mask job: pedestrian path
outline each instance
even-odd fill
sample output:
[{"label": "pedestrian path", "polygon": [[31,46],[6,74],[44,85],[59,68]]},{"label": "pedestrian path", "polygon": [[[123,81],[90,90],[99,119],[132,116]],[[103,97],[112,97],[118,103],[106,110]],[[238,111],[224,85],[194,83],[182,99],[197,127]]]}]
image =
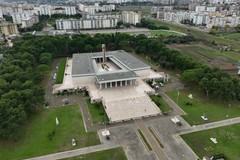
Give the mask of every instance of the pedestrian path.
[{"label": "pedestrian path", "polygon": [[238,118],[233,118],[225,120],[214,122],[200,125],[194,126],[191,127],[187,129],[180,132],[180,134],[185,134],[193,132],[201,131],[215,128],[226,126],[238,123],[240,123],[240,117],[236,117]]},{"label": "pedestrian path", "polygon": [[50,160],[61,159],[66,158],[73,157],[81,155],[90,153],[94,152],[101,151],[114,148],[118,147],[122,147],[121,146],[117,146],[101,145],[95,145],[97,146],[92,146],[84,148],[73,150],[63,152],[59,152],[54,154],[51,154],[43,156],[27,159],[28,160]]}]

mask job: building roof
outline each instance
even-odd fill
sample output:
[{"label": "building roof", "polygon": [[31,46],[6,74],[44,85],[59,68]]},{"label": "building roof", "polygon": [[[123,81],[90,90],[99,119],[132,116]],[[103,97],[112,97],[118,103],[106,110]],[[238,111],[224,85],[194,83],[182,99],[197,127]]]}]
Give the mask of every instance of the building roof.
[{"label": "building roof", "polygon": [[120,72],[105,74],[96,75],[97,80],[99,83],[104,82],[109,82],[118,80],[131,79],[135,79],[139,76],[134,72],[133,71],[130,71],[126,72]]},{"label": "building roof", "polygon": [[72,75],[75,76],[82,76],[91,75],[95,75],[95,73],[92,63],[92,59],[90,58],[90,54],[73,54],[72,63]]},{"label": "building roof", "polygon": [[[87,53],[73,54],[72,67],[72,76],[77,76],[96,75],[97,73],[98,72],[94,70],[93,63],[94,58],[101,57],[103,56],[102,52],[95,52],[93,53]],[[135,57],[126,52],[122,50],[118,50],[116,51],[110,51],[106,52],[106,57],[108,57],[115,60],[116,61],[120,63],[117,63],[121,65],[129,71],[134,71],[146,69],[150,69],[150,67]],[[128,75],[130,74],[125,74]]]}]

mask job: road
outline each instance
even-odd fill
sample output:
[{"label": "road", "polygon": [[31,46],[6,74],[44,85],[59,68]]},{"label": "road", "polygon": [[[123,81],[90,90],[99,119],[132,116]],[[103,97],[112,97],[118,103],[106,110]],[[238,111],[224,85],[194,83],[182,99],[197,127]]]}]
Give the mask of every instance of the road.
[{"label": "road", "polygon": [[149,130],[144,123],[145,122],[141,119],[137,119],[139,120],[135,120],[135,122],[137,125],[137,126],[142,132],[145,137],[149,143],[153,150],[153,151],[156,155],[159,160],[167,160],[167,158],[165,154],[162,149],[153,136]]}]

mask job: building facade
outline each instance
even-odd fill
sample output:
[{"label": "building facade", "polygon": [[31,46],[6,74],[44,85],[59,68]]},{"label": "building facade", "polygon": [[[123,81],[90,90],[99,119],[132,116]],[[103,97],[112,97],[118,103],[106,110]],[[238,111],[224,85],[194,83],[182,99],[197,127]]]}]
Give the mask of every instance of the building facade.
[{"label": "building facade", "polygon": [[127,23],[131,24],[136,25],[136,24],[141,22],[141,12],[126,11],[123,11],[122,14],[122,19],[123,23]]}]

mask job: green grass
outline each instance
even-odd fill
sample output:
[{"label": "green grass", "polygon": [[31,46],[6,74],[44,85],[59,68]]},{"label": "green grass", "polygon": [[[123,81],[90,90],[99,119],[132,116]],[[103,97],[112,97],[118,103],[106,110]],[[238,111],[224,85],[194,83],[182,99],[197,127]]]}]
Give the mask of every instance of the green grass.
[{"label": "green grass", "polygon": [[148,31],[150,32],[152,36],[156,36],[160,35],[165,36],[181,36],[181,34],[174,32],[173,32],[166,30],[150,30],[152,31]]},{"label": "green grass", "polygon": [[147,15],[149,15],[151,12],[151,7],[153,6],[140,6],[136,5],[138,6],[134,5],[128,5],[124,6],[119,6],[119,8],[116,8],[121,11],[121,10],[126,11],[141,11],[142,15],[142,16]]},{"label": "green grass", "polygon": [[100,151],[91,153],[78,156],[70,158],[65,159],[68,160],[127,160],[127,158],[124,151],[122,147],[118,147],[120,148],[116,148]]},{"label": "green grass", "polygon": [[200,43],[196,43],[198,44],[194,44],[178,47],[176,47],[176,49],[182,51],[180,52],[185,53],[191,55],[192,52],[197,53],[211,59],[213,59],[217,57],[224,57],[234,62],[238,62],[240,58],[240,56],[239,52],[231,51],[221,51],[215,48],[211,47],[209,47]]},{"label": "green grass", "polygon": [[160,109],[162,112],[168,112],[172,110],[172,108],[167,104],[169,103],[165,102],[165,100],[159,95],[151,95],[150,97],[153,101]]},{"label": "green grass", "polygon": [[58,74],[57,72],[56,82],[54,83],[58,84],[62,84],[64,76],[66,63],[66,58],[62,58],[60,61],[60,64],[58,68]]},{"label": "green grass", "polygon": [[149,151],[152,151],[152,147],[151,146],[145,137],[140,129],[137,129],[138,132],[142,139],[146,145]]},{"label": "green grass", "polygon": [[238,41],[240,41],[240,33],[228,33],[226,34],[219,34],[218,36],[228,39]]},{"label": "green grass", "polygon": [[[240,133],[239,135],[240,128],[240,124],[237,124],[233,125],[217,128],[204,131],[198,132],[182,135],[181,136],[185,141],[201,159],[204,155],[211,156],[214,154],[218,153],[222,153],[228,157],[228,160],[238,160],[240,156],[240,151],[239,153],[240,146],[240,142],[239,144],[240,138]],[[216,138],[218,143],[214,144],[210,139],[211,138]]]},{"label": "green grass", "polygon": [[182,26],[173,24],[163,21],[156,20],[150,19],[148,20],[151,21],[155,23],[158,26],[164,25],[169,27],[172,30],[174,30],[185,33],[189,33],[192,34],[192,35],[205,40],[211,43],[211,41],[214,41],[220,44],[225,45],[231,46],[236,49],[240,49],[239,42],[235,41],[236,40],[228,39],[226,41],[226,38],[218,36],[215,36],[208,33],[195,28],[196,27],[192,27],[181,25]]},{"label": "green grass", "polygon": [[91,105],[89,98],[88,100],[87,98],[86,103],[88,107],[89,113],[90,111],[91,119],[93,124],[101,124],[108,121],[108,118],[103,107],[102,103],[92,104]]},{"label": "green grass", "polygon": [[154,131],[153,132],[152,128],[148,127],[149,130],[152,134],[161,148],[164,148],[163,144],[161,143],[158,137]]},{"label": "green grass", "polygon": [[[177,103],[177,90],[173,91],[167,92],[167,95],[181,107],[187,114],[182,117],[191,125],[197,125],[206,123],[213,122],[226,119],[240,116],[240,105],[239,101],[229,102],[229,103],[223,102],[220,100],[215,100],[211,98],[207,98],[202,92],[195,88],[191,90],[182,90],[180,91],[180,95]],[[205,121],[201,118],[201,117],[202,116],[207,116],[209,120]],[[188,98],[189,93],[193,95],[193,99]],[[192,106],[188,105],[186,105],[186,101],[192,103]],[[229,106],[228,108],[230,102],[231,106],[230,108]]]},{"label": "green grass", "polygon": [[[41,111],[41,112],[34,116],[26,126],[24,137],[23,137],[17,142],[3,141],[2,139],[0,142],[0,159],[3,160],[16,159],[20,159],[38,156],[68,150],[90,146],[100,144],[100,142],[96,132],[90,132],[86,133],[82,120],[82,116],[78,104],[73,106],[57,107]],[[55,127],[55,135],[52,140],[49,140],[47,136]],[[71,138],[75,138],[77,143],[76,147],[72,147],[71,142]],[[55,124],[56,115],[58,118],[60,123],[58,127]]]}]

